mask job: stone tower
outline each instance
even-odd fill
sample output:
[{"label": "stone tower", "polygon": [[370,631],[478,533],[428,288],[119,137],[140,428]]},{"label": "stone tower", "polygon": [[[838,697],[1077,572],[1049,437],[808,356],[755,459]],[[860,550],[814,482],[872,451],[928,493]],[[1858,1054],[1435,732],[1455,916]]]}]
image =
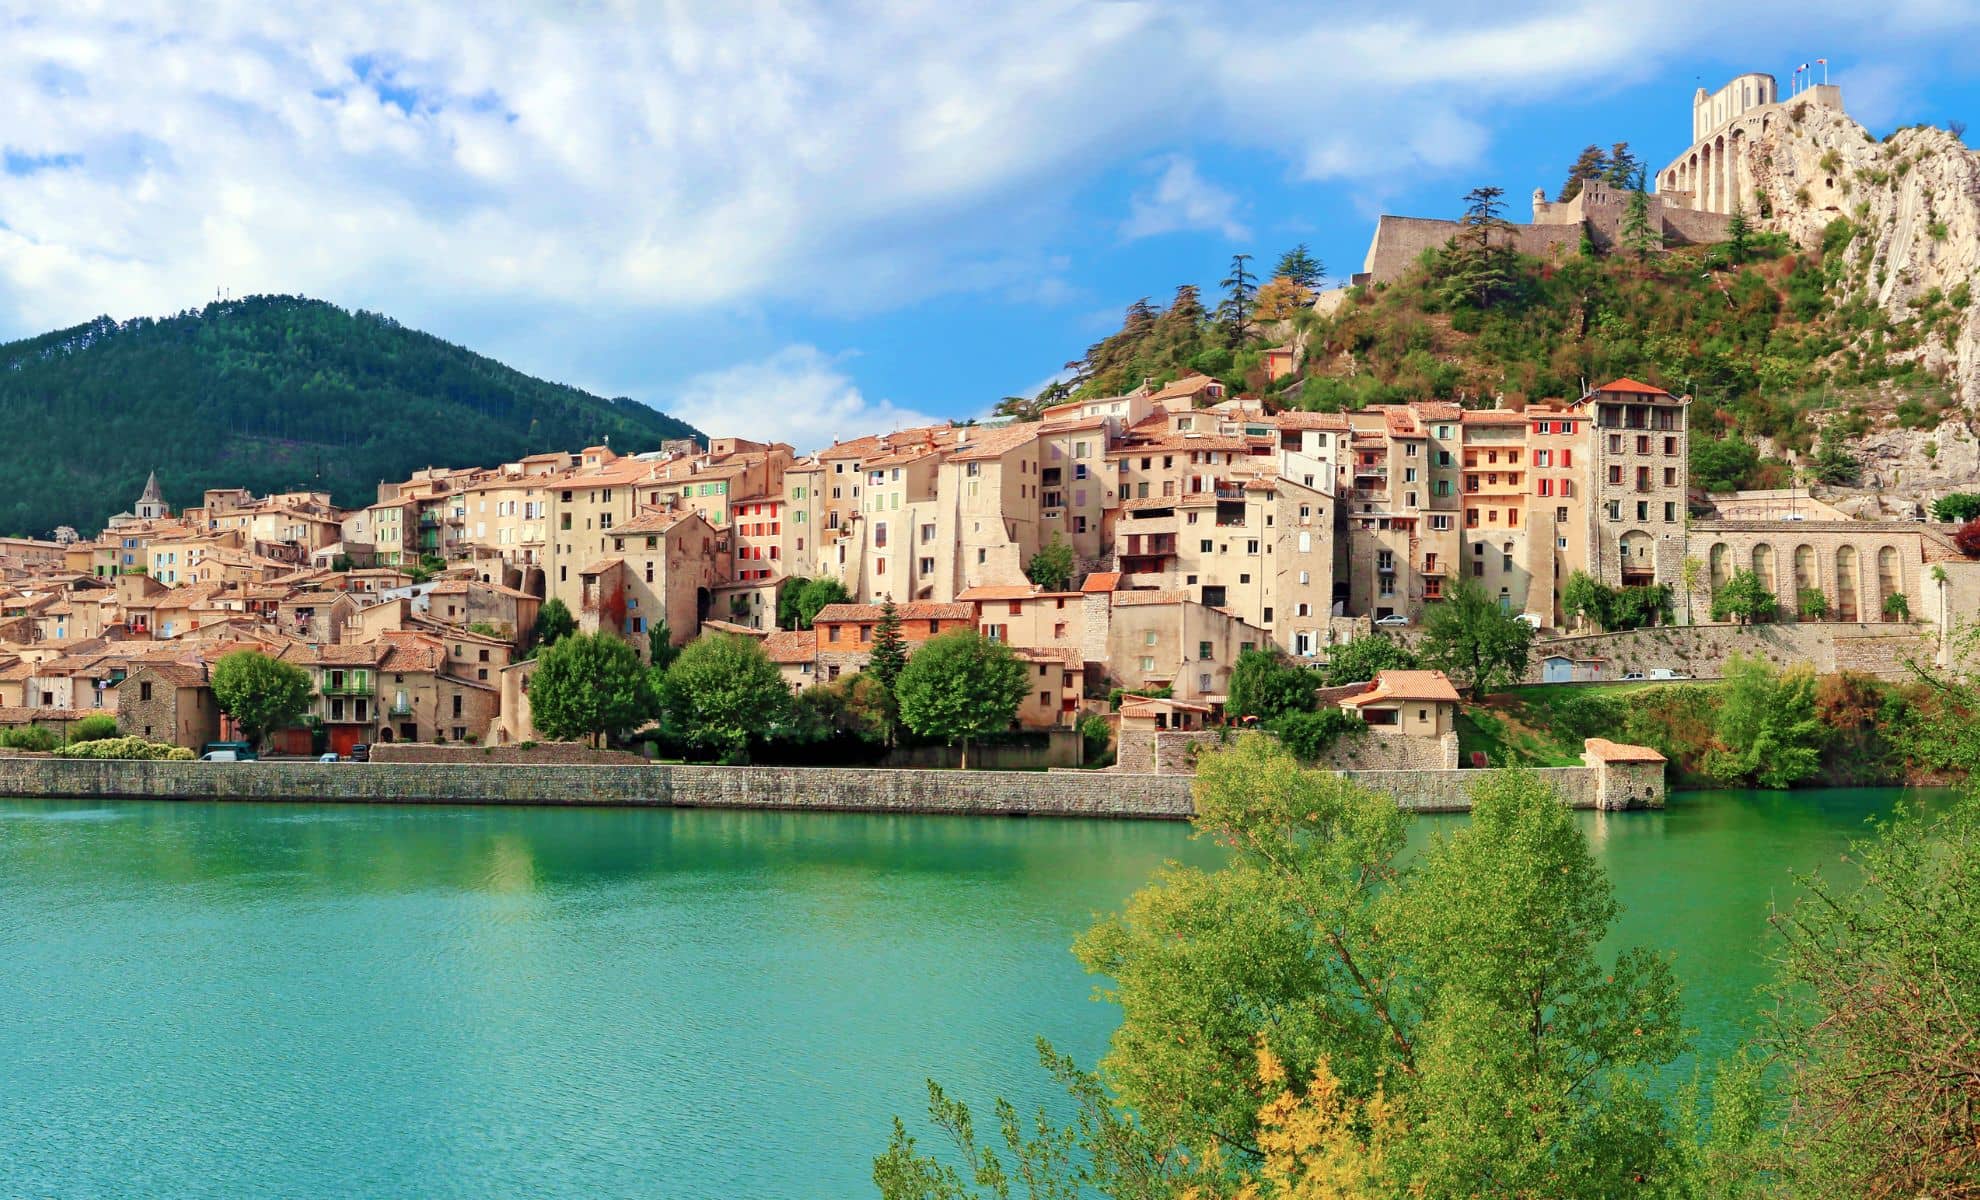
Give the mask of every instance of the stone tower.
[{"label": "stone tower", "polygon": [[162,497],[162,493],[154,470],[150,473],[145,487],[134,508],[134,515],[140,520],[156,520],[164,518],[167,514],[167,509]]}]

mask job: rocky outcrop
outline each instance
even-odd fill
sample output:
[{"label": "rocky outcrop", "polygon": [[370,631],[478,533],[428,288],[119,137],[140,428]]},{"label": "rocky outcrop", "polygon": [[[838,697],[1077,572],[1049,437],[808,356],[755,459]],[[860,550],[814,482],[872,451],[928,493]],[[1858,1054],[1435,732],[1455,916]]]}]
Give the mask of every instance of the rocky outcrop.
[{"label": "rocky outcrop", "polygon": [[[1965,286],[1970,297],[1980,286],[1980,157],[1947,129],[1909,127],[1880,142],[1838,108],[1788,102],[1746,143],[1744,169],[1753,183],[1760,224],[1783,231],[1805,246],[1816,247],[1837,218],[1848,218],[1858,231],[1849,248],[1842,298],[1868,297],[1899,323],[1915,318],[1933,290],[1948,298]],[[1970,409],[1980,403],[1980,306],[1970,302],[1950,319],[1933,322],[1914,347],[1893,352],[1892,358],[1914,358],[1955,387],[1958,399]],[[1922,456],[1922,445],[1934,439],[1945,454],[1947,439],[1937,430],[1885,446],[1891,454],[1910,458],[1897,444],[1914,442],[1921,450],[1912,463],[1926,474],[1944,472]]]}]

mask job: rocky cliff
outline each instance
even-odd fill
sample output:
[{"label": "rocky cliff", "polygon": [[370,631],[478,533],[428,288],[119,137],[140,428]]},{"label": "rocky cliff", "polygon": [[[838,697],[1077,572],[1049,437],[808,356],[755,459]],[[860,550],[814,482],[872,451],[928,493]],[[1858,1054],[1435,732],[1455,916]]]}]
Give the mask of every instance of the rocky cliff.
[{"label": "rocky cliff", "polygon": [[[1903,129],[1881,142],[1839,109],[1791,103],[1783,107],[1787,119],[1775,121],[1749,144],[1745,166],[1753,180],[1762,224],[1782,230],[1806,246],[1819,246],[1839,217],[1851,222],[1850,256],[1839,299],[1868,298],[1917,338],[1915,346],[1892,349],[1893,358],[1914,357],[1952,384],[1968,409],[1980,404],[1980,307],[1972,303],[1975,275],[1980,272],[1980,157],[1948,130],[1921,126]],[[1958,307],[1946,300],[1961,296],[1968,302]]]}]

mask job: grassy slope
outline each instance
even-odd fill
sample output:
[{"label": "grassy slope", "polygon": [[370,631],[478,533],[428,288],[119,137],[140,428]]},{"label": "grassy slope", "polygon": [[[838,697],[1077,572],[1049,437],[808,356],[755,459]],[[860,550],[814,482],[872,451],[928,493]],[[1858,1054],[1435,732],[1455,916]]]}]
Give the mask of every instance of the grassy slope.
[{"label": "grassy slope", "polygon": [[[1558,684],[1522,686],[1488,696],[1485,705],[1466,708],[1457,720],[1461,754],[1467,763],[1472,752],[1485,751],[1492,766],[1520,765],[1540,767],[1576,766],[1582,764],[1582,733],[1563,731],[1562,702],[1585,696],[1615,697],[1666,685],[1662,683],[1634,682],[1609,684]],[[1622,730],[1611,730],[1605,735],[1622,740]]]}]

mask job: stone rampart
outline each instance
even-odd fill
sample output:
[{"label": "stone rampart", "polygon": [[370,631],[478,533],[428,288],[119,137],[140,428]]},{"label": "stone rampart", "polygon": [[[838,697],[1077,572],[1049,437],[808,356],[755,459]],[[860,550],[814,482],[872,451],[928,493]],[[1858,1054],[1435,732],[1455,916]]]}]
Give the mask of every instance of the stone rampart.
[{"label": "stone rampart", "polygon": [[441,745],[426,743],[397,742],[373,744],[369,753],[373,764],[396,763],[463,765],[593,765],[606,764],[645,765],[644,757],[633,752],[598,749],[578,742],[540,742],[526,748],[519,744],[482,746]]},{"label": "stone rampart", "polygon": [[299,762],[209,763],[0,758],[0,795],[61,798],[593,806],[726,807],[955,814],[1120,817],[1185,819],[1191,814],[1190,777],[1064,772],[978,772],[860,769],[635,765],[368,764]]}]

